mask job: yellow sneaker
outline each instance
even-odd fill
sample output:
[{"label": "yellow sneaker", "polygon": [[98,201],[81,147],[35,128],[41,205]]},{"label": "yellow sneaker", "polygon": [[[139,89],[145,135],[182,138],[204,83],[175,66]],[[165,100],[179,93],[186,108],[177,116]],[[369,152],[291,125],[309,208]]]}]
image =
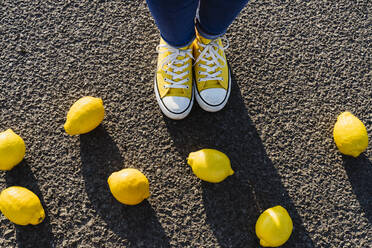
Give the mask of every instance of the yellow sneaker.
[{"label": "yellow sneaker", "polygon": [[204,38],[197,34],[197,38],[193,41],[193,53],[196,60],[194,64],[194,77],[196,84],[195,91],[196,99],[201,108],[205,110],[205,111],[214,112],[221,110],[227,103],[231,89],[231,81],[230,70],[226,60],[226,57],[224,51],[228,46],[223,47],[221,38],[219,38],[212,40]]},{"label": "yellow sneaker", "polygon": [[154,82],[155,95],[162,112],[169,118],[177,120],[185,118],[190,112],[192,108],[194,100],[193,86],[192,67],[193,56],[192,55],[192,44],[183,48],[175,48],[169,45],[162,39],[161,39],[156,51],[159,53],[157,66],[157,70]]}]

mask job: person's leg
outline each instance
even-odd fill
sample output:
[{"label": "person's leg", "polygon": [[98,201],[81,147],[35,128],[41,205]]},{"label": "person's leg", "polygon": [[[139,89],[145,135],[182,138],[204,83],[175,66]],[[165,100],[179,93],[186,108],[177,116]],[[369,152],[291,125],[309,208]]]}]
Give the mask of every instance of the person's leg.
[{"label": "person's leg", "polygon": [[155,20],[156,24],[160,31],[162,38],[170,45],[177,48],[184,47],[191,43],[195,37],[195,30],[194,26],[195,18],[199,0],[147,0],[148,7]]},{"label": "person's leg", "polygon": [[231,77],[224,50],[226,49],[228,45],[224,46],[220,37],[225,33],[228,27],[236,17],[249,0],[200,0],[200,5],[198,15],[196,21],[197,37],[193,43],[193,49],[195,61],[194,68],[194,76],[196,85],[195,90],[195,98],[202,109],[211,112],[215,112],[221,110],[226,104],[229,98],[231,90]]},{"label": "person's leg", "polygon": [[200,5],[199,10],[196,21],[196,26],[199,34],[206,38],[210,39],[214,39],[224,34],[229,26],[248,2],[248,0],[228,0],[230,1],[222,0],[200,0]]},{"label": "person's leg", "polygon": [[157,50],[159,54],[158,59],[156,75],[154,79],[154,87],[155,95],[161,110],[168,117],[172,119],[183,119],[189,114],[192,108],[194,101],[192,67],[192,43],[195,38],[195,26],[194,22],[198,4],[198,0],[147,0],[149,8],[161,33],[161,39]]}]

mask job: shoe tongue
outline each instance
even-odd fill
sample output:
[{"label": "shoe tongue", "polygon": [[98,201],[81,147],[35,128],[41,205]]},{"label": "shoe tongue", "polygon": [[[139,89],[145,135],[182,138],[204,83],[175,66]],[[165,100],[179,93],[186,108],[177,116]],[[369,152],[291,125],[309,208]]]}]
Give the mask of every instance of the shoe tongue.
[{"label": "shoe tongue", "polygon": [[192,43],[186,46],[181,48],[177,48],[169,44],[161,38],[161,43],[162,41],[165,45],[166,44],[171,47],[176,49],[185,50],[189,49],[191,47]]},{"label": "shoe tongue", "polygon": [[198,40],[202,43],[206,45],[210,43],[212,40],[211,39],[203,38],[202,36],[198,36]]},{"label": "shoe tongue", "polygon": [[[178,49],[184,51],[185,51],[189,49],[190,49],[191,43],[190,45],[180,48]],[[184,59],[186,57],[182,56],[179,56],[176,58],[180,59]]]},{"label": "shoe tongue", "polygon": [[190,48],[190,45],[186,46],[178,49],[182,50],[186,50]]},{"label": "shoe tongue", "polygon": [[191,48],[192,47],[192,43],[188,44],[188,45],[178,49],[182,50],[187,50]]}]

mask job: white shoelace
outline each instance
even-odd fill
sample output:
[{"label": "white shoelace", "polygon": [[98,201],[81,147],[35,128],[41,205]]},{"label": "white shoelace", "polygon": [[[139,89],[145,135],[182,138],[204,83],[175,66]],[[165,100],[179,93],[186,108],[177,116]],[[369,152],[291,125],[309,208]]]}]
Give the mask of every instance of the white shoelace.
[{"label": "white shoelace", "polygon": [[[200,42],[197,42],[199,46],[203,47],[203,50],[198,57],[194,64],[195,65],[198,61],[202,61],[206,63],[206,65],[202,64],[198,65],[202,68],[206,70],[207,71],[199,71],[200,76],[201,75],[205,75],[205,77],[198,80],[201,82],[205,81],[218,80],[223,80],[223,79],[220,75],[222,72],[222,70],[216,70],[219,68],[223,68],[223,67],[226,63],[225,59],[218,53],[219,49],[226,50],[229,46],[228,40],[224,37],[223,40],[225,40],[227,45],[223,47],[222,47],[218,44],[218,40],[214,40],[212,41],[208,44],[204,44]],[[219,60],[223,61],[222,62],[221,64]]]},{"label": "white shoelace", "polygon": [[[158,69],[164,67],[166,64],[168,69],[164,70],[166,74],[170,75],[172,79],[164,78],[164,81],[170,84],[164,85],[164,88],[188,88],[189,86],[183,84],[189,81],[188,75],[191,71],[185,70],[188,66],[188,62],[189,58],[193,59],[192,49],[181,50],[170,46],[166,44],[161,44],[156,47],[156,51],[159,53],[163,53],[167,52],[171,53],[167,57],[162,60]],[[179,56],[184,57],[184,59],[178,59]],[[159,50],[164,47],[163,51]],[[168,70],[172,68],[172,71]],[[178,74],[177,72],[183,72]],[[174,81],[178,79],[182,80]],[[179,65],[181,66],[174,66]]]}]

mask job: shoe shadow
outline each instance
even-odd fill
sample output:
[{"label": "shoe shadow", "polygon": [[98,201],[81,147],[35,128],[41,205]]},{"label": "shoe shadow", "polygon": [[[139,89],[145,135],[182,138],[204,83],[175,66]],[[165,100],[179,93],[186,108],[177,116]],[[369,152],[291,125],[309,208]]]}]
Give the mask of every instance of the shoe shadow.
[{"label": "shoe shadow", "polygon": [[347,156],[343,156],[343,164],[349,179],[352,186],[353,191],[357,198],[370,224],[372,224],[372,180],[371,182],[372,174],[372,164],[370,160],[363,154],[356,158]]},{"label": "shoe shadow", "polygon": [[53,235],[48,211],[41,192],[37,184],[37,181],[33,174],[27,161],[23,160],[22,162],[6,174],[6,179],[7,187],[14,186],[21,186],[26,188],[30,190],[38,196],[45,211],[46,216],[43,222],[35,226],[31,225],[23,226],[14,224],[16,229],[16,237],[17,243],[19,248],[27,247],[31,248],[36,247],[55,247],[54,235]]},{"label": "shoe shadow", "polygon": [[[91,203],[96,211],[102,218],[113,232],[122,238],[128,241],[125,247],[169,247],[169,241],[162,227],[157,218],[154,210],[147,200],[136,206],[127,206],[118,202],[111,194],[107,181],[108,177],[114,172],[123,169],[123,159],[118,148],[106,130],[101,125],[92,132],[80,136],[80,150],[82,165],[82,171],[85,183],[86,191]],[[151,190],[151,181],[150,183],[150,192]]]},{"label": "shoe shadow", "polygon": [[239,90],[232,76],[232,87],[231,98],[225,109],[217,113],[210,113],[202,111],[199,107],[195,107],[190,116],[181,121],[174,121],[164,117],[167,127],[180,154],[186,158],[189,153],[204,148],[213,148],[226,153],[229,157],[235,174],[218,184],[202,182],[204,204],[206,213],[207,221],[211,228],[221,247],[259,247],[259,243],[255,233],[255,223],[260,214],[266,209],[277,205],[281,205],[288,210],[294,224],[294,230],[289,240],[283,247],[314,247],[314,244],[303,226],[302,221],[291,199],[283,185],[276,169],[267,155],[261,140],[249,116]]}]

